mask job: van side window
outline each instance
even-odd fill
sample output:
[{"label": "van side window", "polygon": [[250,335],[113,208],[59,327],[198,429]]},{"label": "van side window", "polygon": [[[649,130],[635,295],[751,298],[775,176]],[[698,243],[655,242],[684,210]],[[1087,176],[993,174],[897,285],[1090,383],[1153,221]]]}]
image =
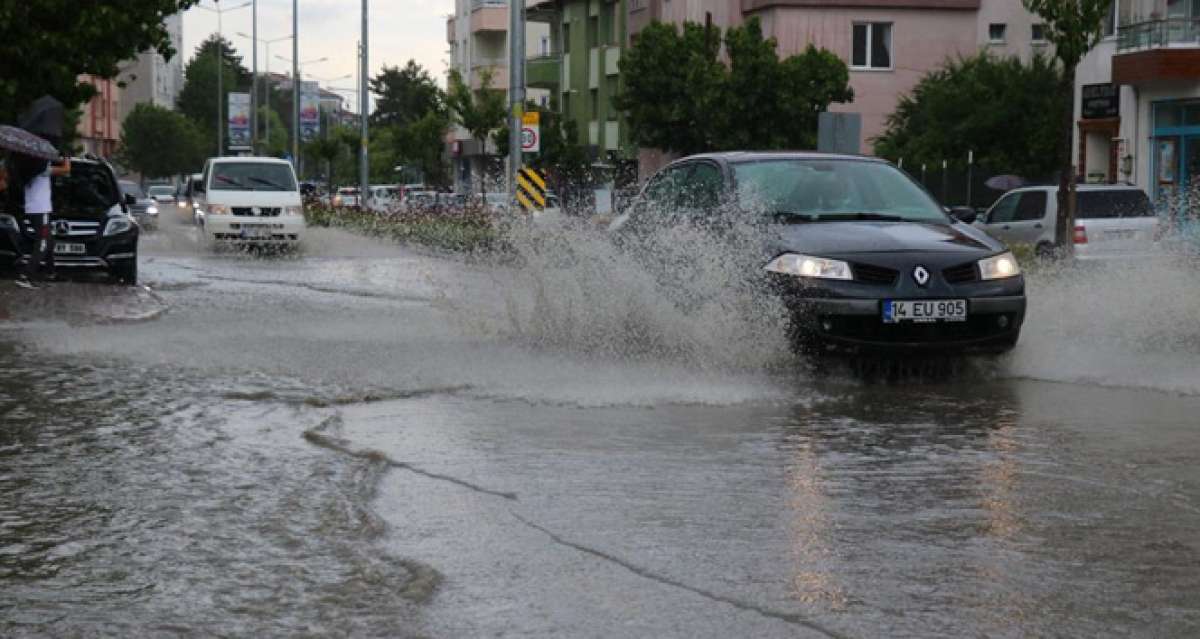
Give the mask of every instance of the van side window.
[{"label": "van side window", "polygon": [[1021,194],[1020,200],[1016,207],[1015,217],[1015,221],[1035,221],[1042,220],[1045,216],[1047,201],[1047,193],[1044,191],[1029,191]]},{"label": "van side window", "polygon": [[1002,197],[998,202],[994,204],[988,215],[987,223],[991,224],[1006,223],[1012,222],[1014,219],[1018,201],[1020,197],[1021,193],[1012,193]]}]

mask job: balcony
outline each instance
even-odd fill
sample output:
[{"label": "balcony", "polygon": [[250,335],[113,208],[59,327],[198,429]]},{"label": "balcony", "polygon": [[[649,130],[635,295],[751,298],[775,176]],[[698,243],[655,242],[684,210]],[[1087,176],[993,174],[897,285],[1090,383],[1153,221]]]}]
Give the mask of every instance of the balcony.
[{"label": "balcony", "polygon": [[526,68],[526,86],[553,90],[560,85],[562,58],[556,54],[548,54],[550,55],[532,57],[528,58]]},{"label": "balcony", "polygon": [[1184,17],[1175,17],[1122,25],[1119,30],[1118,51],[1113,58],[1112,77],[1115,84],[1137,85],[1155,81],[1194,81],[1200,79],[1200,18]]},{"label": "balcony", "polygon": [[504,91],[508,90],[509,78],[507,59],[503,57],[488,57],[476,56],[471,59],[471,87],[476,90],[481,89],[481,72],[491,69],[492,77],[490,88]]},{"label": "balcony", "polygon": [[506,0],[471,0],[470,29],[472,34],[483,32],[506,32],[508,28],[508,5]]}]

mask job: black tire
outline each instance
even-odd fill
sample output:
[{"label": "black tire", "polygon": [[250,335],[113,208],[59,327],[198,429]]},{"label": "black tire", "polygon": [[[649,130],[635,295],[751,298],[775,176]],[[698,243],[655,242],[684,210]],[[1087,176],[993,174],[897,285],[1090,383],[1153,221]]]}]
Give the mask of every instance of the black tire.
[{"label": "black tire", "polygon": [[110,270],[110,275],[113,282],[122,284],[126,286],[136,286],[138,282],[138,262],[136,252],[131,259],[123,260]]}]

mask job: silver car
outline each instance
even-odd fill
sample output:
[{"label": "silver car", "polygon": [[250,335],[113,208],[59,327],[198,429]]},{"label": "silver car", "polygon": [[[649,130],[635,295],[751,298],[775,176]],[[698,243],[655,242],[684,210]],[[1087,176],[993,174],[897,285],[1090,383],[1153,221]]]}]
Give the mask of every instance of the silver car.
[{"label": "silver car", "polygon": [[[1073,237],[1076,259],[1087,260],[1138,257],[1159,253],[1156,235],[1158,221],[1152,204],[1146,193],[1134,186],[1120,185],[1079,185],[1077,189],[1076,216]],[[1058,189],[1057,185],[1023,187],[1007,193],[994,203],[974,224],[1008,245],[1025,244],[1034,246],[1039,255],[1046,255],[1054,250]]]}]

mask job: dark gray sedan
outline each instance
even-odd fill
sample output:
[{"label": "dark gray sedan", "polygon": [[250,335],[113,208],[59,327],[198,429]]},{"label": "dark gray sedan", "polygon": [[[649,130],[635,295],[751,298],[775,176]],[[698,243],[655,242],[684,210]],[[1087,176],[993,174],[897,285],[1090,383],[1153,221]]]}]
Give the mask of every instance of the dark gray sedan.
[{"label": "dark gray sedan", "polygon": [[142,189],[138,183],[127,180],[120,180],[119,186],[130,213],[142,228],[149,230],[156,229],[158,225],[159,209],[158,201],[148,196]]},{"label": "dark gray sedan", "polygon": [[753,223],[762,233],[764,252],[758,259],[764,284],[787,303],[793,347],[804,352],[895,353],[1001,353],[1015,347],[1024,320],[1026,304],[1023,276],[1015,258],[1002,243],[969,225],[975,214],[966,208],[949,215],[929,193],[904,172],[884,160],[866,157],[812,153],[757,153],[735,152],[693,156],[676,161],[655,174],[646,184],[634,205],[613,222],[612,229],[622,235],[647,233],[664,224],[701,223],[719,231],[732,218]]}]

